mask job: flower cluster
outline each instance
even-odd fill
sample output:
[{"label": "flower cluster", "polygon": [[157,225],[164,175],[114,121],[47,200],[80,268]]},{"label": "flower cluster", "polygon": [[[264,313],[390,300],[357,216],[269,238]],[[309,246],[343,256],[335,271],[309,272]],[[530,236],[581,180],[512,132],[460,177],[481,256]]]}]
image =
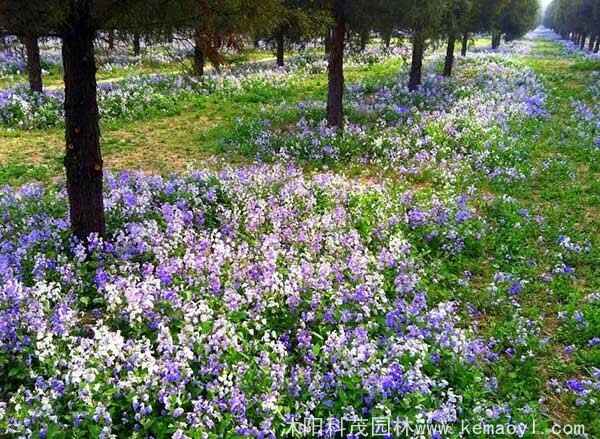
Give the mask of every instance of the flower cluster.
[{"label": "flower cluster", "polygon": [[[0,78],[10,77],[14,75],[20,75],[26,73],[26,58],[24,52],[15,41],[9,48],[0,51]],[[59,50],[55,49],[48,49],[42,48],[40,51],[42,73],[56,66],[62,66],[62,57]]]},{"label": "flower cluster", "polygon": [[0,77],[22,73],[25,70],[26,62],[21,53],[14,51],[5,50],[0,52]]},{"label": "flower cluster", "polygon": [[[219,72],[213,71],[207,72],[202,79],[191,78],[185,75],[158,74],[131,76],[126,79],[109,82],[99,82],[98,87],[98,101],[101,117],[106,120],[125,119],[137,119],[149,113],[168,113],[176,111],[178,102],[187,95],[202,95],[218,92],[228,94],[267,86],[271,87],[283,86],[303,72],[308,74],[323,72],[326,68],[326,62],[320,58],[307,55],[291,58],[285,68],[277,68],[272,61],[252,63],[225,69]],[[40,94],[30,92],[26,87],[21,86],[0,91],[0,125],[25,129],[39,128],[60,125],[64,117],[63,110],[64,92],[57,90],[50,90]],[[369,56],[382,58],[392,56],[399,56],[399,51],[387,51],[380,49],[369,52]],[[374,62],[366,54],[361,57],[349,57],[348,66]]]},{"label": "flower cluster", "polygon": [[549,382],[549,386],[553,392],[558,394],[562,393],[566,393],[574,397],[576,406],[582,406],[591,408],[593,410],[597,410],[597,408],[600,404],[600,369],[592,368],[591,374],[589,378],[571,378],[562,383],[555,379],[554,379]]},{"label": "flower cluster", "polygon": [[[432,301],[421,275],[428,256],[437,252],[458,254],[477,237],[472,228],[479,221],[467,195],[441,197],[427,202],[382,186],[368,187],[328,173],[306,177],[296,168],[256,166],[212,174],[197,172],[167,179],[137,174],[108,175],[105,198],[111,241],[90,237],[88,250],[69,236],[64,189],[47,192],[35,185],[0,192],[0,376],[4,376],[0,431],[28,437],[59,432],[106,437],[128,431],[139,437],[209,433],[276,438],[291,417],[400,416],[413,421],[423,418],[435,424],[485,418],[497,404],[484,367],[496,358],[490,347],[459,319],[459,303]],[[455,370],[471,371],[458,377]]]},{"label": "flower cluster", "polygon": [[[342,132],[328,127],[323,119],[324,102],[304,102],[292,110],[297,112],[299,120],[293,127],[288,123],[278,124],[277,117],[287,111],[274,111],[273,121],[249,121],[241,130],[251,137],[241,141],[256,147],[250,152],[261,158],[276,158],[337,163],[353,160],[372,163],[405,175],[417,175],[427,171],[442,172],[452,175],[467,166],[484,169],[491,179],[521,179],[525,171],[506,166],[500,161],[498,149],[507,150],[509,145],[498,143],[514,121],[546,117],[544,89],[532,71],[518,67],[505,56],[497,54],[477,54],[458,61],[454,78],[446,79],[431,73],[436,64],[435,58],[428,66],[429,71],[420,90],[410,93],[406,87],[407,73],[404,69],[397,78],[374,89],[370,84],[351,85],[347,98],[348,120]],[[241,148],[238,138],[230,142],[229,148]]]},{"label": "flower cluster", "polygon": [[586,146],[591,146],[600,149],[600,105],[596,104],[589,104],[581,100],[573,100],[572,105],[573,111],[572,115],[573,127]]}]

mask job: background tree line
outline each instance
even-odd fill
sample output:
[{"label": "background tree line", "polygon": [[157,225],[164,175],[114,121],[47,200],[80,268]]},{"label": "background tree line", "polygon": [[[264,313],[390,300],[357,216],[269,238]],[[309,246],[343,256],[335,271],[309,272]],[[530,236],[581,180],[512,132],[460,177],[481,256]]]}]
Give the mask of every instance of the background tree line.
[{"label": "background tree line", "polygon": [[565,39],[570,39],[583,50],[587,48],[590,51],[598,53],[600,49],[600,0],[554,0],[547,9],[544,19],[544,25],[556,31]]}]

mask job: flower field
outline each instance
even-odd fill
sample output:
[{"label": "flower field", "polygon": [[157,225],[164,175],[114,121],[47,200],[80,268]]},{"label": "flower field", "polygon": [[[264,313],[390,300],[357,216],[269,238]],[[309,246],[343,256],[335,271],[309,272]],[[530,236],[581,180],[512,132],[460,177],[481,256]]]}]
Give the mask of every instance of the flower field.
[{"label": "flower field", "polygon": [[[174,114],[177,110],[179,101],[214,93],[228,95],[266,86],[275,87],[279,84],[285,84],[291,77],[317,73],[326,71],[327,62],[320,58],[306,54],[289,60],[286,68],[276,68],[272,62],[257,62],[229,68],[221,72],[211,71],[200,80],[181,74],[130,75],[125,79],[103,82],[98,85],[100,114],[103,120],[110,121],[136,120],[151,112],[163,115]],[[64,93],[59,90],[52,90],[41,93],[32,92],[22,86],[0,90],[0,125],[8,128],[37,129],[59,126],[64,123]],[[369,65],[390,57],[400,55],[401,49],[374,49],[351,57],[347,63],[348,67]]]},{"label": "flower field", "polygon": [[[458,59],[452,79],[439,77],[440,54],[427,58],[424,84],[418,92],[407,91],[406,50],[371,50],[347,59],[346,123],[343,133],[326,127],[324,95],[313,91],[322,80],[327,64],[317,56],[296,57],[283,69],[264,62],[208,74],[201,82],[170,74],[142,75],[98,84],[101,121],[127,130],[148,116],[179,118],[192,111],[207,117],[215,98],[239,111],[217,118],[219,141],[205,152],[215,158],[211,165],[160,175],[152,169],[113,169],[105,175],[106,240],[93,236],[90,252],[70,233],[66,186],[52,174],[41,184],[28,178],[0,189],[0,437],[69,438],[372,437],[373,420],[388,420],[379,437],[492,437],[468,429],[475,425],[515,428],[504,437],[561,437],[579,425],[575,437],[600,438],[600,184],[600,65],[549,31],[538,31],[497,51],[480,48]],[[63,119],[62,94],[53,90],[37,95],[12,86],[0,92],[0,126],[14,138],[40,135],[47,143]],[[160,142],[144,153],[170,157],[166,143]],[[0,154],[0,181],[12,183],[6,165]]]}]

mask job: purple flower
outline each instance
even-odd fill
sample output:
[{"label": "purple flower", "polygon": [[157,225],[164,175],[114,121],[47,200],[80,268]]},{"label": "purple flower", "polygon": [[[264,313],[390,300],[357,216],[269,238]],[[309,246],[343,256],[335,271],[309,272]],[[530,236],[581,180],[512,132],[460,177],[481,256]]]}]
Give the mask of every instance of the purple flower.
[{"label": "purple flower", "polygon": [[585,393],[586,389],[584,382],[580,380],[575,379],[571,379],[567,381],[566,380],[566,385],[569,390],[573,391],[573,392],[581,395],[581,394]]},{"label": "purple flower", "polygon": [[164,369],[162,373],[162,377],[169,383],[176,383],[181,381],[182,377],[180,371],[179,365],[175,362],[171,360],[167,360],[164,366]]},{"label": "purple flower", "polygon": [[300,330],[297,337],[299,347],[308,349],[311,347],[312,343],[312,337],[309,331],[305,330]]},{"label": "purple flower", "polygon": [[516,295],[520,294],[523,290],[524,286],[522,281],[515,281],[513,282],[512,282],[510,287],[509,290],[509,294],[512,295]]},{"label": "purple flower", "polygon": [[409,225],[413,228],[417,228],[422,226],[426,224],[428,219],[428,214],[424,211],[415,208],[408,211],[408,219]]}]

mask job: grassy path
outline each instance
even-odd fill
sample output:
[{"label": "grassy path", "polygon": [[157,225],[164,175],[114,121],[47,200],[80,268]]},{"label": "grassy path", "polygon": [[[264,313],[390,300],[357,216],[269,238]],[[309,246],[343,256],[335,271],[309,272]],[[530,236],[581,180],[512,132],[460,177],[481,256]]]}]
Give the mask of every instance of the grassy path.
[{"label": "grassy path", "polygon": [[[482,326],[488,335],[504,341],[515,354],[501,361],[497,371],[501,383],[501,391],[515,400],[541,402],[540,411],[545,414],[547,425],[577,423],[583,424],[590,437],[600,437],[600,422],[592,407],[584,405],[578,408],[572,393],[556,391],[551,382],[563,383],[572,378],[589,377],[591,367],[600,367],[600,349],[589,346],[588,340],[600,334],[600,308],[587,304],[586,297],[600,288],[600,152],[584,145],[571,119],[573,99],[590,100],[585,88],[592,69],[600,69],[600,64],[586,64],[577,58],[564,55],[558,42],[536,41],[531,55],[517,57],[515,61],[533,69],[543,81],[548,93],[549,116],[546,120],[529,122],[515,130],[513,148],[510,153],[515,157],[515,165],[526,171],[527,178],[511,183],[482,185],[497,200],[483,207],[492,230],[485,245],[486,261],[474,259],[472,268],[482,279],[489,279],[494,271],[513,273],[526,280],[524,293],[515,301],[499,302],[496,294],[486,293],[483,285],[469,297],[469,302],[476,303],[486,311],[486,321]],[[581,251],[566,251],[556,244],[565,236],[587,248]],[[522,341],[511,334],[522,326]],[[565,275],[561,270],[565,266],[574,268],[574,273]],[[531,216],[537,221],[527,221]]]},{"label": "grassy path", "polygon": [[[580,134],[573,126],[573,99],[591,101],[586,89],[592,71],[600,69],[600,63],[587,63],[578,58],[562,56],[561,49],[556,43],[538,42],[533,56],[522,60],[542,78],[549,92],[551,117],[543,126],[532,151],[531,160],[537,175],[513,194],[538,206],[548,222],[548,226],[556,235],[567,234],[578,242],[587,242],[590,250],[572,258],[575,275],[573,281],[553,289],[554,297],[548,298],[540,297],[540,305],[546,304],[545,332],[551,341],[548,347],[548,362],[540,361],[540,373],[559,380],[589,376],[591,367],[600,367],[600,353],[586,344],[591,337],[600,335],[600,309],[586,305],[586,296],[600,289],[600,173],[600,152],[585,145]],[[593,438],[600,434],[600,421],[588,407],[575,408],[572,397],[554,396],[549,407],[555,409],[554,417],[582,423],[588,427],[587,431]],[[581,311],[587,324],[575,324],[573,315]],[[574,355],[565,354],[571,347],[575,347]],[[546,163],[551,163],[549,172],[542,169]],[[557,316],[566,315],[557,322]]]}]

